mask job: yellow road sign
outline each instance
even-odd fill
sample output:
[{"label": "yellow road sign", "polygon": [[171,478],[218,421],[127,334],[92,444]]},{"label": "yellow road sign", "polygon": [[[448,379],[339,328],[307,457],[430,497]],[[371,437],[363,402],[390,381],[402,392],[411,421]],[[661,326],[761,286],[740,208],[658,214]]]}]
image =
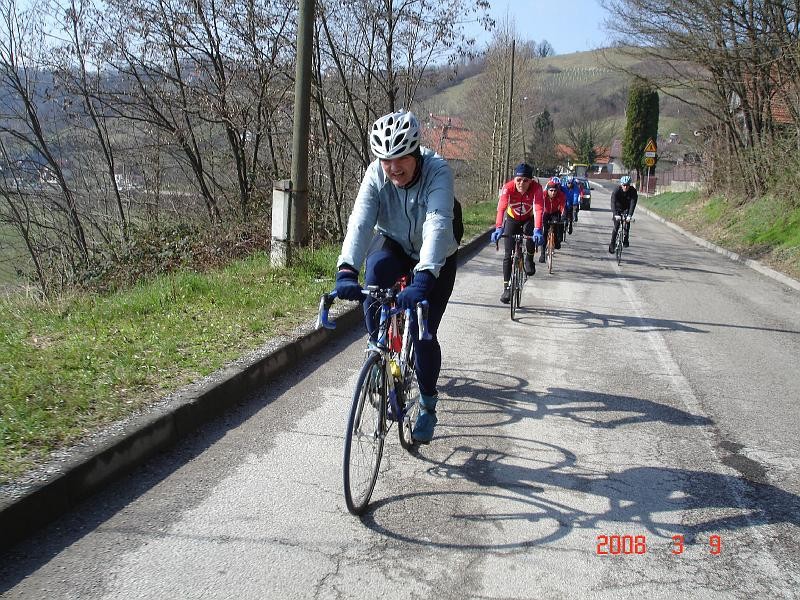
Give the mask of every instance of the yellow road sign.
[{"label": "yellow road sign", "polygon": [[648,141],[645,148],[645,153],[650,153],[650,152],[654,153],[657,152],[657,148],[655,143],[653,139],[652,138],[648,140]]},{"label": "yellow road sign", "polygon": [[655,158],[650,157],[646,157],[644,161],[646,166],[651,167],[655,165]]}]

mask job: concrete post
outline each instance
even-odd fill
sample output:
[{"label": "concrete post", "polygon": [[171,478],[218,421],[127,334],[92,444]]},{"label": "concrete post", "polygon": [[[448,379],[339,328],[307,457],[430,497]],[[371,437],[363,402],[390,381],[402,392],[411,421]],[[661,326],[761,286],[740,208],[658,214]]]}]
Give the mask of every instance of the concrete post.
[{"label": "concrete post", "polygon": [[272,229],[270,263],[274,267],[286,267],[291,261],[291,240],[292,188],[291,180],[278,180],[273,183]]}]

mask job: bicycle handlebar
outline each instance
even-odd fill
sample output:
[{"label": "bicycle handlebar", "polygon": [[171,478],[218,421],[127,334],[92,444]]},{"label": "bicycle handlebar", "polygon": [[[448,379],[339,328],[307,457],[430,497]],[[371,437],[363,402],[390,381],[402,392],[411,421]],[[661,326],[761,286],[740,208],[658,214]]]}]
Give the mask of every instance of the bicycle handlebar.
[{"label": "bicycle handlebar", "polygon": [[[334,301],[337,297],[337,292],[334,290],[321,296],[318,313],[318,317],[315,328],[317,329],[324,328],[332,330],[336,328],[336,322],[329,319],[329,311]],[[432,339],[432,335],[428,330],[428,320],[429,304],[426,299],[416,305],[417,317],[419,329],[419,339],[426,340]],[[394,288],[384,289],[373,287],[362,290],[362,294],[383,302],[394,299],[396,295]],[[406,316],[410,317],[411,309],[405,309]],[[403,309],[392,308],[395,314]]]},{"label": "bicycle handlebar", "polygon": [[514,234],[514,237],[507,234],[502,234],[495,243],[496,248],[499,252],[499,239],[502,238],[517,237],[521,237],[523,241],[526,240],[534,240],[534,246],[536,246],[535,239],[533,235],[528,235],[523,233],[521,234]]}]

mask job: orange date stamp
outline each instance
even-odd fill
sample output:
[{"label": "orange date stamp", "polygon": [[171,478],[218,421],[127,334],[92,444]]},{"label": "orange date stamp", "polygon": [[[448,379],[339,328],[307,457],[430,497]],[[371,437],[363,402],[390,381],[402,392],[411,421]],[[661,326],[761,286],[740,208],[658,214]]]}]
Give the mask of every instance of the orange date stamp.
[{"label": "orange date stamp", "polygon": [[[622,555],[642,555],[648,552],[647,535],[639,535],[601,534],[596,536],[596,554],[613,556]],[[682,555],[687,547],[684,536],[680,533],[671,537],[671,555]],[[722,554],[723,543],[720,535],[714,534],[709,537],[707,546],[709,554],[716,556]]]}]

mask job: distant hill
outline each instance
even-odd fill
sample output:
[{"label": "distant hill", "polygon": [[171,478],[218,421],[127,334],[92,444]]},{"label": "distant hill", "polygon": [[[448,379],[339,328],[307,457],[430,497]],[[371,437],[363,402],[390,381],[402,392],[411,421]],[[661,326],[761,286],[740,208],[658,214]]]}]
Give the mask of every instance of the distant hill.
[{"label": "distant hill", "polygon": [[[646,68],[646,63],[622,55],[618,50],[606,49],[553,56],[541,59],[535,75],[535,87],[530,91],[521,88],[514,91],[518,100],[528,95],[536,105],[532,107],[533,113],[546,108],[553,118],[557,131],[563,129],[579,112],[600,120],[609,120],[624,124],[629,78],[623,72],[611,68],[610,63],[627,67]],[[462,117],[468,121],[472,110],[470,98],[485,91],[481,89],[481,71],[466,78],[422,100],[419,104],[425,112]],[[666,137],[673,132],[684,138],[690,137],[695,127],[687,118],[687,108],[661,93],[659,134]],[[475,71],[475,65],[470,65],[471,70]]]}]

